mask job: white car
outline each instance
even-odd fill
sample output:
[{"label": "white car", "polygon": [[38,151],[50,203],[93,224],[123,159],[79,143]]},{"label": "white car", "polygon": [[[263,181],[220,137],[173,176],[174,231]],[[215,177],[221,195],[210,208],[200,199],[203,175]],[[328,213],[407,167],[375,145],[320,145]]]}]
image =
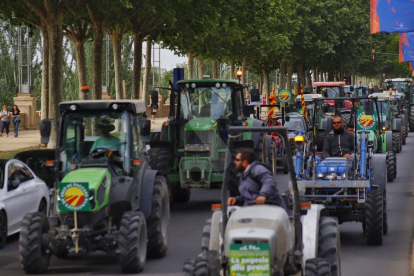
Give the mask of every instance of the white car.
[{"label": "white car", "polygon": [[23,218],[27,213],[38,212],[42,212],[48,215],[50,192],[44,181],[37,177],[27,165],[20,161],[15,159],[9,160],[0,160],[0,245],[1,249],[5,244],[8,236],[20,232],[21,224]]}]

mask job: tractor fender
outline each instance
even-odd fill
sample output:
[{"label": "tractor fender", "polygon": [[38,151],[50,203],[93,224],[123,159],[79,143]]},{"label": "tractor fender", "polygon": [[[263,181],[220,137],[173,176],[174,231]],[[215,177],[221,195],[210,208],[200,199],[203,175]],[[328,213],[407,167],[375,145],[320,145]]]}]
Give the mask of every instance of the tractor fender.
[{"label": "tractor fender", "polygon": [[302,225],[302,229],[306,229],[306,231],[302,230],[303,252],[302,264],[304,268],[306,263],[307,259],[317,258],[318,250],[318,245],[319,223],[320,217],[322,216],[322,212],[325,208],[325,206],[318,204],[311,204],[311,208],[307,211],[306,215],[302,215],[301,218]]},{"label": "tractor fender", "polygon": [[400,118],[396,118],[395,121],[395,125],[393,131],[398,130],[396,131],[401,132],[402,123]]},{"label": "tractor fender", "polygon": [[134,187],[134,177],[116,176],[117,177],[112,177],[109,198],[110,213],[117,214],[123,213],[125,211],[129,211],[132,209],[133,195],[135,194]]},{"label": "tractor fender", "polygon": [[211,223],[210,237],[209,244],[209,250],[211,251],[215,251],[218,253],[220,252],[220,248],[221,244],[220,240],[220,227],[222,216],[222,211],[215,211],[212,216]]},{"label": "tractor fender", "polygon": [[143,171],[143,175],[141,183],[140,200],[140,211],[142,211],[147,219],[148,219],[151,214],[152,204],[152,200],[153,188],[156,176],[157,176],[157,171],[155,170],[148,170],[150,169]]},{"label": "tractor fender", "polygon": [[392,147],[393,142],[392,131],[387,131],[385,132],[386,146],[386,151],[393,151],[393,145]]},{"label": "tractor fender", "polygon": [[[252,133],[252,138],[254,145],[254,150],[257,146],[259,141],[260,135],[262,133],[257,132],[253,132],[255,133]],[[255,119],[253,121],[253,127],[257,127],[264,126],[263,121]]]},{"label": "tractor fender", "polygon": [[386,153],[382,153],[380,154],[374,154],[372,157],[371,165],[372,171],[371,175],[372,185],[380,187],[378,188],[382,190],[386,189],[387,179],[387,174]]}]

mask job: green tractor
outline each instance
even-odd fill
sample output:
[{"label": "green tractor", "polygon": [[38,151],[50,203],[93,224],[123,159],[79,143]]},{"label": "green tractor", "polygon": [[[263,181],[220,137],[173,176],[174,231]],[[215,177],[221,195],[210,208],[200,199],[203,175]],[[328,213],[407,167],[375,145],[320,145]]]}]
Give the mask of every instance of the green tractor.
[{"label": "green tractor", "polygon": [[[96,100],[62,102],[59,105],[60,118],[57,124],[58,141],[54,160],[45,161],[47,165],[54,169],[55,175],[54,187],[51,191],[52,199],[49,219],[43,213],[30,213],[24,217],[20,234],[20,258],[23,269],[26,273],[41,273],[47,270],[51,256],[65,258],[70,254],[81,256],[98,250],[118,255],[123,273],[136,273],[142,270],[148,257],[156,258],[165,256],[168,246],[170,209],[167,184],[165,178],[158,172],[149,168],[146,146],[150,139],[150,121],[146,119],[146,105],[144,101],[132,100]],[[51,121],[45,120],[40,123],[42,143],[48,143],[51,130]]]},{"label": "green tractor", "polygon": [[[224,158],[227,146],[229,126],[243,126],[247,127],[262,126],[263,122],[250,117],[249,107],[245,106],[243,87],[238,81],[233,80],[213,79],[206,76],[202,79],[186,80],[178,81],[171,94],[169,120],[163,124],[161,130],[160,141],[150,141],[150,167],[159,171],[165,176],[169,184],[171,201],[176,202],[187,202],[190,197],[190,188],[208,188],[219,187],[222,182],[225,167]],[[253,149],[259,160],[265,160],[264,145],[264,134],[246,132],[237,139],[236,146]],[[229,188],[232,195],[238,195],[238,180],[235,169],[232,164]]]},{"label": "green tractor", "polygon": [[399,113],[398,102],[395,96],[391,96],[387,91],[383,93],[374,93],[369,96],[372,97],[377,97],[379,111],[383,130],[392,130],[393,151],[399,153],[402,149],[402,145],[405,144],[406,138],[406,127],[403,123],[403,119]]},{"label": "green tractor", "polygon": [[[403,122],[412,133],[414,130],[414,106],[413,83],[413,79],[409,78],[395,78],[393,79],[385,79],[384,88],[387,90],[396,88],[397,92],[405,94],[402,104],[403,108],[402,109],[402,113],[405,117]],[[408,136],[408,131],[407,134]]]}]

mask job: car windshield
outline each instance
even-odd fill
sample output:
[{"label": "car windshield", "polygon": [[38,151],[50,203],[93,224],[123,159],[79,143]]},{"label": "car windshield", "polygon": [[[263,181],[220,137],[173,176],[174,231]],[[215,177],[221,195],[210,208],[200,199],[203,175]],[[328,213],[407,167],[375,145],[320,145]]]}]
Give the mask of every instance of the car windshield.
[{"label": "car windshield", "polygon": [[297,118],[291,117],[289,121],[287,123],[286,121],[284,126],[288,128],[289,131],[298,130],[305,132],[305,126],[304,126],[302,118]]},{"label": "car windshield", "polygon": [[232,113],[232,108],[231,95],[233,88],[231,87],[222,87],[218,88],[214,87],[201,87],[199,88],[183,88],[181,92],[181,107],[182,115],[184,119],[189,119],[205,117],[209,117],[214,119],[218,119],[222,116],[229,117]]},{"label": "car windshield", "polygon": [[[76,168],[80,165],[90,164],[109,163],[113,164],[112,160],[117,159],[120,163],[129,156],[129,152],[124,150],[131,127],[128,127],[128,113],[120,111],[118,112],[104,112],[94,111],[96,112],[75,113],[71,113],[64,118],[61,145],[60,160],[66,173]],[[121,165],[117,169],[122,170]]]}]

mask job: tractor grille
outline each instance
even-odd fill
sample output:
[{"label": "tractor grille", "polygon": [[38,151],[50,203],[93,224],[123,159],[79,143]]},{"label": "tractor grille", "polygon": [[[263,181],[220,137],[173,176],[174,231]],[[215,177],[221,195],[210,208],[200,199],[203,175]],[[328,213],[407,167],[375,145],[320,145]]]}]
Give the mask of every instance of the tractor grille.
[{"label": "tractor grille", "polygon": [[185,155],[189,157],[205,157],[213,155],[213,153],[215,149],[214,138],[214,134],[212,130],[210,131],[186,131],[185,136],[185,144],[210,144],[210,151],[208,152],[191,152],[187,151]]}]

